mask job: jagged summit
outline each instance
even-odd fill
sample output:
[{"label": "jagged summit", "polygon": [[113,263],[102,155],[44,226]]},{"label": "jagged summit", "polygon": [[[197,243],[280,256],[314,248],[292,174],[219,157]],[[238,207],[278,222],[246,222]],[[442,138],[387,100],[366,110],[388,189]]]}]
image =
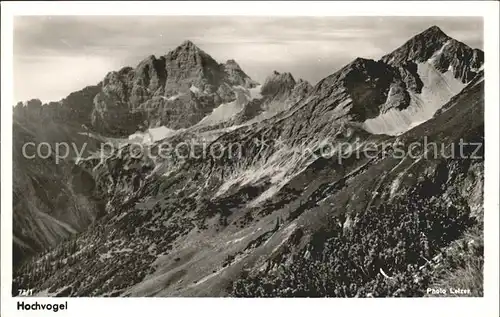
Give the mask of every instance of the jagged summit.
[{"label": "jagged summit", "polygon": [[224,71],[226,75],[225,79],[232,85],[239,85],[248,88],[253,88],[259,84],[253,80],[243,71],[238,63],[233,59],[228,59],[225,64],[221,64],[221,66]]},{"label": "jagged summit", "polygon": [[433,26],[416,35],[391,53],[382,57],[381,60],[386,63],[393,66],[403,66],[410,62],[421,63],[428,62],[441,72],[452,71],[454,77],[465,83],[469,81],[475,76],[482,65],[484,60],[484,52],[478,49],[473,49],[461,42],[448,36],[438,26]]},{"label": "jagged summit", "polygon": [[274,70],[272,74],[265,80],[268,81],[274,81],[289,82],[293,82],[295,85],[295,80],[293,76],[290,72],[285,72],[281,73],[275,70]]},{"label": "jagged summit", "polygon": [[226,61],[225,65],[228,66],[236,68],[240,68],[239,64],[233,59],[230,59]]},{"label": "jagged summit", "polygon": [[424,35],[433,35],[437,37],[444,37],[448,38],[449,36],[443,32],[441,28],[440,29],[437,25],[433,25],[419,34]]},{"label": "jagged summit", "polygon": [[165,67],[167,78],[167,91],[170,87],[173,93],[179,90],[178,86],[189,87],[193,85],[202,90],[205,90],[205,86],[210,85],[213,87],[218,87],[220,82],[224,76],[224,73],[217,62],[208,54],[190,41],[188,40],[183,42],[180,46],[169,52],[165,57],[166,62]]},{"label": "jagged summit", "polygon": [[390,71],[384,62],[358,57],[334,73],[324,78],[315,86],[317,90],[330,89],[335,86],[344,81],[353,82],[364,82],[370,77],[379,77],[390,76]]},{"label": "jagged summit", "polygon": [[189,40],[184,40],[179,46],[179,48],[190,49],[200,50],[200,48],[193,43],[193,42]]},{"label": "jagged summit", "polygon": [[274,70],[272,74],[267,77],[262,87],[261,92],[264,95],[270,95],[292,90],[296,86],[296,82],[292,74],[288,72],[280,73],[278,71]]},{"label": "jagged summit", "polygon": [[345,66],[354,65],[363,65],[367,63],[372,62],[373,60],[365,58],[359,57],[357,57],[350,63]]},{"label": "jagged summit", "polygon": [[166,54],[167,59],[176,59],[180,56],[195,56],[200,58],[204,58],[212,60],[214,59],[208,54],[196,45],[191,41],[187,40],[183,42],[178,46]]}]

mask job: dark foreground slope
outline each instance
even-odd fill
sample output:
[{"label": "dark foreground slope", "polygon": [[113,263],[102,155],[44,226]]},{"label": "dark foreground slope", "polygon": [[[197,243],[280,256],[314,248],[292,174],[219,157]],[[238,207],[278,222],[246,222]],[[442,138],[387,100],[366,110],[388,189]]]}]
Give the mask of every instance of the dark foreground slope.
[{"label": "dark foreground slope", "polygon": [[[397,159],[392,156],[376,158],[363,174],[343,181],[343,186],[319,206],[315,202],[299,218],[303,224],[301,232],[313,232],[305,247],[297,247],[303,238],[284,248],[277,261],[268,261],[261,268],[247,271],[233,285],[232,294],[236,296],[325,296],[331,297],[376,296],[424,296],[429,286],[434,285],[457,288],[470,289],[470,296],[482,296],[482,266],[483,260],[482,229],[484,162],[483,86],[479,83],[468,87],[445,107],[447,111],[401,136],[398,141],[424,145],[423,137],[427,137],[429,146],[421,158],[414,159],[407,157]],[[435,157],[432,142],[436,142],[439,152]],[[464,142],[463,157],[460,156],[460,142]],[[360,199],[365,193],[372,193],[371,197]],[[321,219],[325,225],[319,230]]]}]

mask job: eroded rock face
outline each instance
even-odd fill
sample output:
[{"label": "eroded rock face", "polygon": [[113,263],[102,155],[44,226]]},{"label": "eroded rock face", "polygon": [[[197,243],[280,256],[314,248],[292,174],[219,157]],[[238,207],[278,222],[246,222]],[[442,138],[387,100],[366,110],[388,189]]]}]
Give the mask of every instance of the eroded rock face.
[{"label": "eroded rock face", "polygon": [[274,71],[272,75],[267,78],[266,79],[261,89],[261,95],[271,95],[284,94],[290,92],[294,88],[296,83],[295,80],[291,74],[287,72],[281,73]]},{"label": "eroded rock face", "polygon": [[103,81],[103,88],[94,101],[95,106],[92,118],[94,128],[101,133],[116,135],[130,134],[139,129],[164,125],[171,129],[186,128],[195,124],[221,104],[230,102],[236,99],[235,87],[240,86],[247,88],[253,88],[258,84],[247,76],[234,60],[230,60],[223,64],[217,63],[213,58],[190,41],[186,41],[166,55],[159,58],[151,56],[140,63],[135,69],[128,67],[118,72],[110,72]]},{"label": "eroded rock face", "polygon": [[[429,120],[397,137],[369,133],[365,124],[367,120],[413,107],[417,96],[436,96],[428,92],[437,82],[424,75],[441,75],[442,69],[435,62],[448,38],[432,28],[412,40],[385,62],[358,58],[313,86],[286,73],[274,72],[261,87],[259,97],[250,99],[247,94],[254,86],[233,60],[220,65],[189,41],[162,58],[149,57],[135,69],[128,68],[108,74],[96,99],[95,118],[105,133],[126,133],[131,124],[121,125],[127,114],[140,113],[143,126],[167,125],[176,129],[186,129],[147,146],[151,153],[157,153],[163,144],[187,143],[196,155],[182,157],[171,151],[164,157],[135,156],[131,144],[124,144],[120,153],[101,158],[94,156],[79,161],[71,175],[57,178],[68,182],[74,193],[99,196],[106,201],[105,215],[71,241],[59,245],[42,258],[38,256],[16,272],[15,285],[28,284],[52,294],[57,290],[69,296],[222,296],[232,293],[231,285],[241,277],[243,286],[266,280],[283,294],[291,294],[272,278],[293,266],[300,272],[318,263],[325,241],[336,237],[335,252],[341,250],[343,254],[335,257],[335,266],[321,272],[332,275],[347,270],[356,289],[373,289],[380,276],[381,261],[385,261],[383,269],[390,274],[406,274],[406,263],[417,266],[425,262],[416,255],[392,257],[402,246],[386,245],[387,257],[376,259],[381,250],[369,249],[370,241],[387,241],[389,229],[401,227],[397,234],[402,234],[417,213],[431,234],[451,215],[454,234],[444,239],[433,236],[432,255],[475,224],[481,213],[483,160],[455,160],[440,156],[429,160],[408,157],[398,158],[381,152],[372,157],[353,155],[341,161],[327,148],[341,144],[359,145],[369,142],[394,150],[398,140],[407,145],[425,137],[451,145],[457,141],[484,142],[484,92],[481,79],[474,79],[442,107],[443,111]],[[234,116],[204,130],[195,125],[220,103],[232,110],[243,104],[243,108]],[[355,258],[367,271],[354,271],[339,259]],[[412,251],[421,236],[412,236],[401,244]],[[347,287],[331,296],[356,296]],[[78,271],[89,272],[88,276],[75,276]],[[244,269],[251,274],[249,279],[241,275]],[[297,256],[307,262],[296,262]],[[237,295],[246,294],[243,287]],[[239,98],[243,103],[231,103]],[[284,281],[293,280],[285,275]]]},{"label": "eroded rock face", "polygon": [[[290,119],[280,125],[274,121],[253,129],[242,128],[224,135],[218,142],[230,144],[235,141],[244,142],[244,156],[231,162],[225,157],[218,160],[200,158],[174,164],[169,160],[165,171],[159,161],[154,162],[146,158],[134,158],[126,152],[119,157],[109,157],[100,166],[98,160],[81,162],[89,169],[94,170],[98,185],[110,200],[104,220],[97,226],[78,237],[75,258],[70,267],[92,272],[93,281],[71,277],[71,272],[65,268],[49,269],[47,274],[32,281],[42,289],[55,285],[59,288],[71,286],[70,296],[81,296],[111,294],[129,296],[226,296],[231,283],[241,276],[242,265],[262,279],[276,275],[278,268],[293,262],[296,255],[307,259],[315,257],[314,246],[319,247],[322,236],[341,231],[347,234],[368,228],[364,221],[375,221],[373,216],[395,205],[408,211],[421,210],[425,206],[444,217],[458,212],[465,225],[457,226],[457,233],[466,230],[473,222],[466,214],[474,207],[474,216],[482,214],[478,208],[483,174],[481,161],[447,159],[438,157],[429,161],[379,156],[372,158],[352,158],[340,163],[336,159],[321,157],[296,170],[282,187],[259,203],[251,204],[273,186],[273,177],[258,178],[255,161],[272,162],[274,153],[280,148],[268,147],[262,157],[256,154],[260,150],[252,141],[252,137],[265,136],[267,141],[286,137],[284,128],[290,126]],[[464,91],[448,107],[446,112],[400,137],[400,141],[407,143],[418,141],[423,135],[446,142],[454,142],[461,138],[474,142],[482,137],[482,86],[477,85]],[[272,171],[291,163],[288,155],[282,152]],[[355,131],[346,124],[338,137],[345,141]],[[152,273],[140,275],[129,273],[132,266],[138,271]],[[176,142],[190,138],[186,134],[168,142]],[[399,268],[390,266],[390,271],[384,267],[391,274],[398,274]],[[350,230],[334,224],[348,222]],[[467,198],[466,190],[474,190],[474,197]],[[301,133],[284,140],[289,144]],[[104,284],[94,282],[106,278],[111,282]],[[204,240],[201,250],[194,241]],[[71,244],[65,244],[60,250],[71,248]],[[20,274],[18,281],[29,276]],[[173,278],[179,283],[166,283]],[[361,280],[352,279],[362,287]],[[385,140],[374,138],[375,143]],[[399,224],[397,216],[392,221]],[[390,144],[396,138],[388,138]],[[104,248],[101,241],[108,242]]]},{"label": "eroded rock face", "polygon": [[296,84],[293,88],[292,94],[292,98],[297,101],[305,97],[312,91],[313,87],[309,82],[300,78],[299,79],[296,83]]},{"label": "eroded rock face", "polygon": [[234,86],[238,85],[242,86],[246,88],[252,88],[257,87],[258,83],[252,80],[241,68],[236,62],[235,60],[231,59],[226,61],[226,63],[222,65],[226,74],[226,79],[228,83]]},{"label": "eroded rock face", "polygon": [[453,69],[454,77],[465,83],[469,82],[479,71],[484,61],[484,52],[478,49],[472,49],[463,43],[452,38],[447,35],[437,26],[433,26],[409,40],[403,45],[390,54],[383,56],[381,60],[390,65],[399,66],[411,61],[418,63],[425,62],[432,58],[432,64],[442,72]]},{"label": "eroded rock face", "polygon": [[383,56],[381,60],[389,64],[398,65],[404,63],[409,60],[420,62],[426,61],[450,39],[438,26],[433,26],[418,34],[409,40],[397,49],[389,54]]}]

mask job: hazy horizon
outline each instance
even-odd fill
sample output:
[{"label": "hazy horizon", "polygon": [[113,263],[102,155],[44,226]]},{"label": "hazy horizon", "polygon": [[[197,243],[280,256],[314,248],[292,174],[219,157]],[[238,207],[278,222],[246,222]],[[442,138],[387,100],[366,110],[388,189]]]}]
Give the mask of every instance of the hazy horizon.
[{"label": "hazy horizon", "polygon": [[314,84],[337,70],[357,57],[377,59],[400,46],[413,36],[433,25],[440,27],[446,34],[474,48],[483,49],[483,21],[481,17],[265,17],[193,16],[54,16],[50,17],[36,16],[15,17],[14,26],[14,102],[37,98],[43,102],[58,101],[72,92],[100,82],[108,72],[127,66],[134,67],[149,55],[161,56],[189,39],[220,63],[233,58],[249,76],[261,83],[274,71],[289,72],[297,79],[302,78]]}]

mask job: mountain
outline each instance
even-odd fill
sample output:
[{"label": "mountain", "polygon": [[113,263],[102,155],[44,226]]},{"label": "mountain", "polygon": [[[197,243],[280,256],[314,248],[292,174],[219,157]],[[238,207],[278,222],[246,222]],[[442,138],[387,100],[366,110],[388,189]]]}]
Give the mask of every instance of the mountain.
[{"label": "mountain", "polygon": [[[455,43],[435,26],[430,28],[379,60],[357,58],[313,86],[287,73],[273,72],[261,86],[251,80],[233,60],[221,65],[189,41],[159,59],[151,57],[134,69],[128,68],[108,74],[94,100],[93,129],[98,144],[110,140],[99,134],[120,136],[116,152],[94,152],[71,163],[93,179],[85,197],[104,205],[104,210],[84,229],[70,239],[17,265],[13,286],[31,285],[40,291],[39,296],[253,296],[336,297],[423,296],[429,286],[445,282],[450,273],[466,270],[469,259],[482,263],[482,239],[476,233],[482,230],[484,163],[484,87],[481,52]],[[420,146],[418,155],[410,155],[406,150],[416,143]],[[434,142],[441,151],[425,147],[426,142]],[[460,150],[464,157],[449,154],[450,150]],[[139,126],[142,119],[143,130],[128,138]],[[146,143],[141,133],[153,135]],[[137,140],[141,141],[143,151],[138,153]],[[482,296],[480,287],[474,295]]]},{"label": "mountain", "polygon": [[261,88],[262,102],[261,109],[266,112],[266,117],[271,117],[276,114],[285,110],[288,110],[291,106],[299,101],[310,93],[313,87],[310,83],[302,79],[295,80],[295,79],[291,73],[281,73],[274,71],[272,75],[268,76]]}]

